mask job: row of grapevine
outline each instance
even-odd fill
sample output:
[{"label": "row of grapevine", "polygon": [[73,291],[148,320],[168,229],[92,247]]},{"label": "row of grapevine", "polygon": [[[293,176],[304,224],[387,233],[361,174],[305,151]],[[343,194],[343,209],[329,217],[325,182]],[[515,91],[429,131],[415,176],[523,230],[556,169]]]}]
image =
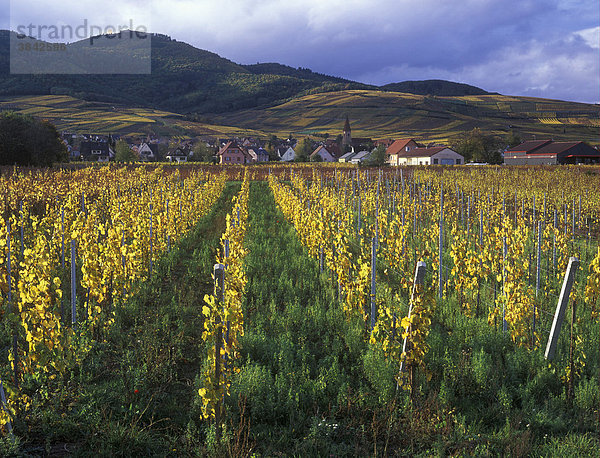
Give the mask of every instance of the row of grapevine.
[{"label": "row of grapevine", "polygon": [[239,338],[244,333],[244,318],[242,308],[242,300],[247,278],[245,273],[244,260],[247,253],[244,243],[248,220],[249,174],[245,173],[240,192],[234,197],[232,212],[227,215],[226,228],[221,238],[221,244],[214,273],[215,289],[214,294],[205,296],[202,311],[204,318],[203,340],[207,343],[208,353],[202,377],[202,385],[198,393],[202,400],[202,413],[205,418],[214,418],[218,432],[220,428],[220,420],[222,413],[222,399],[228,395],[234,368],[233,361],[237,358],[239,349]]},{"label": "row of grapevine", "polygon": [[[88,170],[68,175],[58,171],[51,181],[57,188],[40,188],[34,196],[18,203],[17,212],[0,221],[0,284],[4,318],[9,325],[13,341],[9,353],[10,366],[3,369],[2,382],[8,393],[6,410],[27,409],[31,401],[29,392],[22,389],[23,385],[44,386],[78,363],[85,354],[94,340],[101,340],[113,321],[115,307],[119,300],[131,295],[139,281],[150,276],[154,262],[208,211],[221,194],[225,181],[224,175],[193,174],[181,181],[176,173],[166,176],[159,170],[149,173],[142,169],[131,171],[120,169],[111,174],[98,170],[95,175]],[[94,189],[94,198],[86,198],[86,194],[68,193],[60,196],[55,192],[64,188],[67,177],[73,181],[67,186]],[[18,193],[19,183],[12,175],[10,182]],[[40,185],[48,185],[43,179]]]}]

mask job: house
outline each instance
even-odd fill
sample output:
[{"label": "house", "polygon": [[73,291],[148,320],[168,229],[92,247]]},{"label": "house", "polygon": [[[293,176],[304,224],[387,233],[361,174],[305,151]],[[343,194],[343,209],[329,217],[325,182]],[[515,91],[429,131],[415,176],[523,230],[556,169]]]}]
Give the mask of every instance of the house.
[{"label": "house", "polygon": [[583,142],[557,142],[550,140],[540,140],[536,141],[527,141],[505,151],[504,156],[504,164],[509,165],[574,164],[581,164],[600,163],[600,152],[594,148]]},{"label": "house", "polygon": [[338,160],[338,162],[343,163],[349,163],[352,157],[353,157],[358,153],[352,152],[348,152],[340,157]]},{"label": "house", "polygon": [[364,162],[370,158],[371,152],[369,151],[364,151],[364,150],[354,154],[350,159],[349,162],[353,164],[360,164]]},{"label": "house", "polygon": [[150,143],[142,142],[137,148],[137,152],[139,156],[139,160],[145,162],[156,161],[158,158],[158,143]]},{"label": "house", "polygon": [[166,160],[170,162],[174,162],[181,163],[187,162],[188,156],[188,152],[185,148],[180,146],[181,147],[178,147],[174,150],[166,155]]},{"label": "house", "polygon": [[248,149],[248,154],[250,155],[252,163],[253,162],[268,162],[269,160],[269,155],[267,151],[265,149],[261,148],[250,148],[252,149]]},{"label": "house", "polygon": [[242,165],[251,162],[251,157],[244,148],[240,147],[235,141],[230,141],[222,147],[217,154],[217,156],[219,159],[219,164],[230,165]]},{"label": "house", "polygon": [[415,148],[399,153],[398,165],[459,165],[464,164],[464,157],[449,148],[442,146],[437,147],[423,147]]},{"label": "house", "polygon": [[280,155],[282,161],[290,162],[294,160],[296,155],[294,150],[291,146],[287,147],[287,148],[284,153]]},{"label": "house", "polygon": [[396,166],[400,165],[399,158],[400,154],[408,152],[419,147],[417,143],[412,139],[398,139],[388,146],[386,150],[386,162],[391,165]]},{"label": "house", "polygon": [[321,158],[320,161],[323,162],[335,162],[335,157],[322,145],[320,145],[311,153],[309,157],[311,161],[315,161],[317,157],[317,156]]},{"label": "house", "polygon": [[87,140],[81,142],[80,149],[80,154],[82,158],[86,161],[107,162],[112,159],[114,159],[114,153],[110,146],[108,142],[104,140]]}]

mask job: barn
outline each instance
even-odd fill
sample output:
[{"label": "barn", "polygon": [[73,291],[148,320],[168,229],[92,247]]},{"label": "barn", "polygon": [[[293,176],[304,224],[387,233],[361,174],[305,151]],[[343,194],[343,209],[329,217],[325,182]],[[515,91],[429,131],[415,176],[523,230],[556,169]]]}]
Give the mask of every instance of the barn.
[{"label": "barn", "polygon": [[507,165],[543,165],[566,164],[589,164],[600,163],[600,151],[583,142],[557,142],[550,140],[539,140],[535,141],[527,141],[505,151],[504,156],[504,163]]}]

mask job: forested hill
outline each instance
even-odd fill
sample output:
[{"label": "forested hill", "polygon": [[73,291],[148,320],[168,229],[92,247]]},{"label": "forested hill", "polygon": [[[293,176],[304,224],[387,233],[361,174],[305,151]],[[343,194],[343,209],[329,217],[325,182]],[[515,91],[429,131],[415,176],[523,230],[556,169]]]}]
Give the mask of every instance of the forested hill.
[{"label": "forested hill", "polygon": [[[426,82],[407,82],[388,85],[381,88],[313,72],[308,69],[291,67],[275,63],[240,65],[209,51],[199,49],[161,34],[151,34],[151,59],[152,73],[145,75],[101,75],[96,74],[76,75],[11,75],[9,70],[10,46],[10,31],[0,31],[0,96],[19,95],[70,95],[81,99],[156,108],[181,113],[223,113],[243,109],[274,105],[278,102],[307,94],[353,89],[375,89],[423,94],[425,90],[432,95],[466,95],[486,93],[479,88],[445,81]],[[121,52],[123,60],[127,58],[126,50],[114,45],[109,46],[100,44],[95,50],[112,56]],[[47,58],[66,60],[60,64],[66,69],[74,69],[78,63],[68,61],[57,52]],[[83,41],[66,45],[70,49],[81,48]]]},{"label": "forested hill", "polygon": [[398,83],[393,83],[382,86],[379,88],[388,91],[395,92],[408,93],[420,95],[453,96],[484,95],[492,94],[482,89],[468,84],[433,79],[435,80],[413,81],[406,81]]}]

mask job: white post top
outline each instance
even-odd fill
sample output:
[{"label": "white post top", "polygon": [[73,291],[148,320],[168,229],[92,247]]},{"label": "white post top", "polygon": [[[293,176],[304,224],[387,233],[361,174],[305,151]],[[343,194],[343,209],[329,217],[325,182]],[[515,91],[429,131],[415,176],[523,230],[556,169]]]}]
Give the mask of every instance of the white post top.
[{"label": "white post top", "polygon": [[419,261],[416,267],[414,280],[414,284],[423,284],[426,268],[426,263],[422,261]]}]

